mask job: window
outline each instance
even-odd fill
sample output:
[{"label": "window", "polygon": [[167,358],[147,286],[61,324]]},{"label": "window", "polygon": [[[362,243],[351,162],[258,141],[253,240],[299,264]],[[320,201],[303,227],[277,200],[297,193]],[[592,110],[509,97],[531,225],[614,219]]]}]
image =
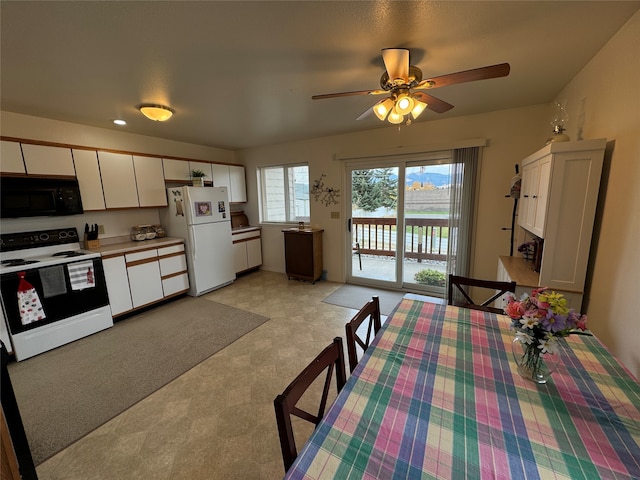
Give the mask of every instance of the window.
[{"label": "window", "polygon": [[259,167],[261,198],[261,222],[278,222],[280,223],[310,221],[309,174],[307,165],[288,165],[284,166]]}]

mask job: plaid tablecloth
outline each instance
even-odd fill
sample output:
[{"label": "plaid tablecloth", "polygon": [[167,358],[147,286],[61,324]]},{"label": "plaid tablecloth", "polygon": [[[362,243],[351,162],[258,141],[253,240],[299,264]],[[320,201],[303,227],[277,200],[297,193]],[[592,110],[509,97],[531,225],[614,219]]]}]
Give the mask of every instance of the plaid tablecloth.
[{"label": "plaid tablecloth", "polygon": [[564,478],[587,479],[640,479],[640,385],[594,336],[569,335],[560,366],[546,385],[536,385],[518,375],[510,346],[514,337],[507,317],[471,310],[405,299],[397,307],[285,477],[291,479],[426,479],[531,479]]}]

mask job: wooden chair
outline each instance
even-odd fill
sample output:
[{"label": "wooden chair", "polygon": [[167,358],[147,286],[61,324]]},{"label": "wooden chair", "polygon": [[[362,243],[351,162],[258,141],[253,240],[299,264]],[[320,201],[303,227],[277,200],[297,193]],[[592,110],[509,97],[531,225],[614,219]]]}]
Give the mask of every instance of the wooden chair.
[{"label": "wooden chair", "polygon": [[[345,325],[347,347],[350,371],[352,373],[358,363],[357,346],[358,344],[362,349],[364,353],[381,327],[381,317],[379,300],[379,296],[373,296],[371,301],[367,302],[351,320]],[[357,334],[357,330],[366,319],[368,322],[366,336],[364,339]]]},{"label": "wooden chair", "polygon": [[[297,452],[290,415],[294,415],[310,422],[317,426],[324,415],[330,385],[334,370],[336,374],[337,391],[340,392],[346,382],[346,374],[342,338],[336,337],[333,342],[320,353],[289,385],[283,392],[274,399],[274,406],[285,470],[289,469],[297,456]],[[314,415],[295,406],[298,401],[311,385],[326,369],[327,372],[317,415]]]},{"label": "wooden chair", "polygon": [[[516,282],[495,281],[475,279],[467,277],[458,276],[450,274],[448,280],[448,304],[453,305],[500,314],[504,313],[503,309],[487,306],[507,292],[515,293],[516,287]],[[477,287],[497,291],[497,292],[481,303],[476,302],[470,297],[469,292],[470,287]],[[467,302],[459,303],[455,303],[453,296],[459,292]]]}]

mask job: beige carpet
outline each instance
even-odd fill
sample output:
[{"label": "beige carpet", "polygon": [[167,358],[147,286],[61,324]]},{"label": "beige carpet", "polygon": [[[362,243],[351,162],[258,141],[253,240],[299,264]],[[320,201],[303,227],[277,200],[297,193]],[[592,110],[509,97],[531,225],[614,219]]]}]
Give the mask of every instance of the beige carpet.
[{"label": "beige carpet", "polygon": [[247,333],[266,322],[268,318],[202,298],[184,297],[119,322],[114,327],[21,362],[9,364],[9,371],[34,460],[37,465],[101,425]]}]

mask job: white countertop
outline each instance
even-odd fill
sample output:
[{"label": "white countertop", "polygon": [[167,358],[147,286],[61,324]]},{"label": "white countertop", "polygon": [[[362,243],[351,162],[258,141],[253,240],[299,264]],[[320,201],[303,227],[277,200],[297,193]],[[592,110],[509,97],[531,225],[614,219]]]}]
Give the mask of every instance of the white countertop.
[{"label": "white countertop", "polygon": [[158,238],[140,241],[128,241],[103,245],[97,248],[91,249],[90,251],[99,253],[102,255],[110,255],[135,251],[144,250],[151,248],[158,248],[175,244],[184,243],[184,239],[173,237],[164,237],[162,238]]}]

